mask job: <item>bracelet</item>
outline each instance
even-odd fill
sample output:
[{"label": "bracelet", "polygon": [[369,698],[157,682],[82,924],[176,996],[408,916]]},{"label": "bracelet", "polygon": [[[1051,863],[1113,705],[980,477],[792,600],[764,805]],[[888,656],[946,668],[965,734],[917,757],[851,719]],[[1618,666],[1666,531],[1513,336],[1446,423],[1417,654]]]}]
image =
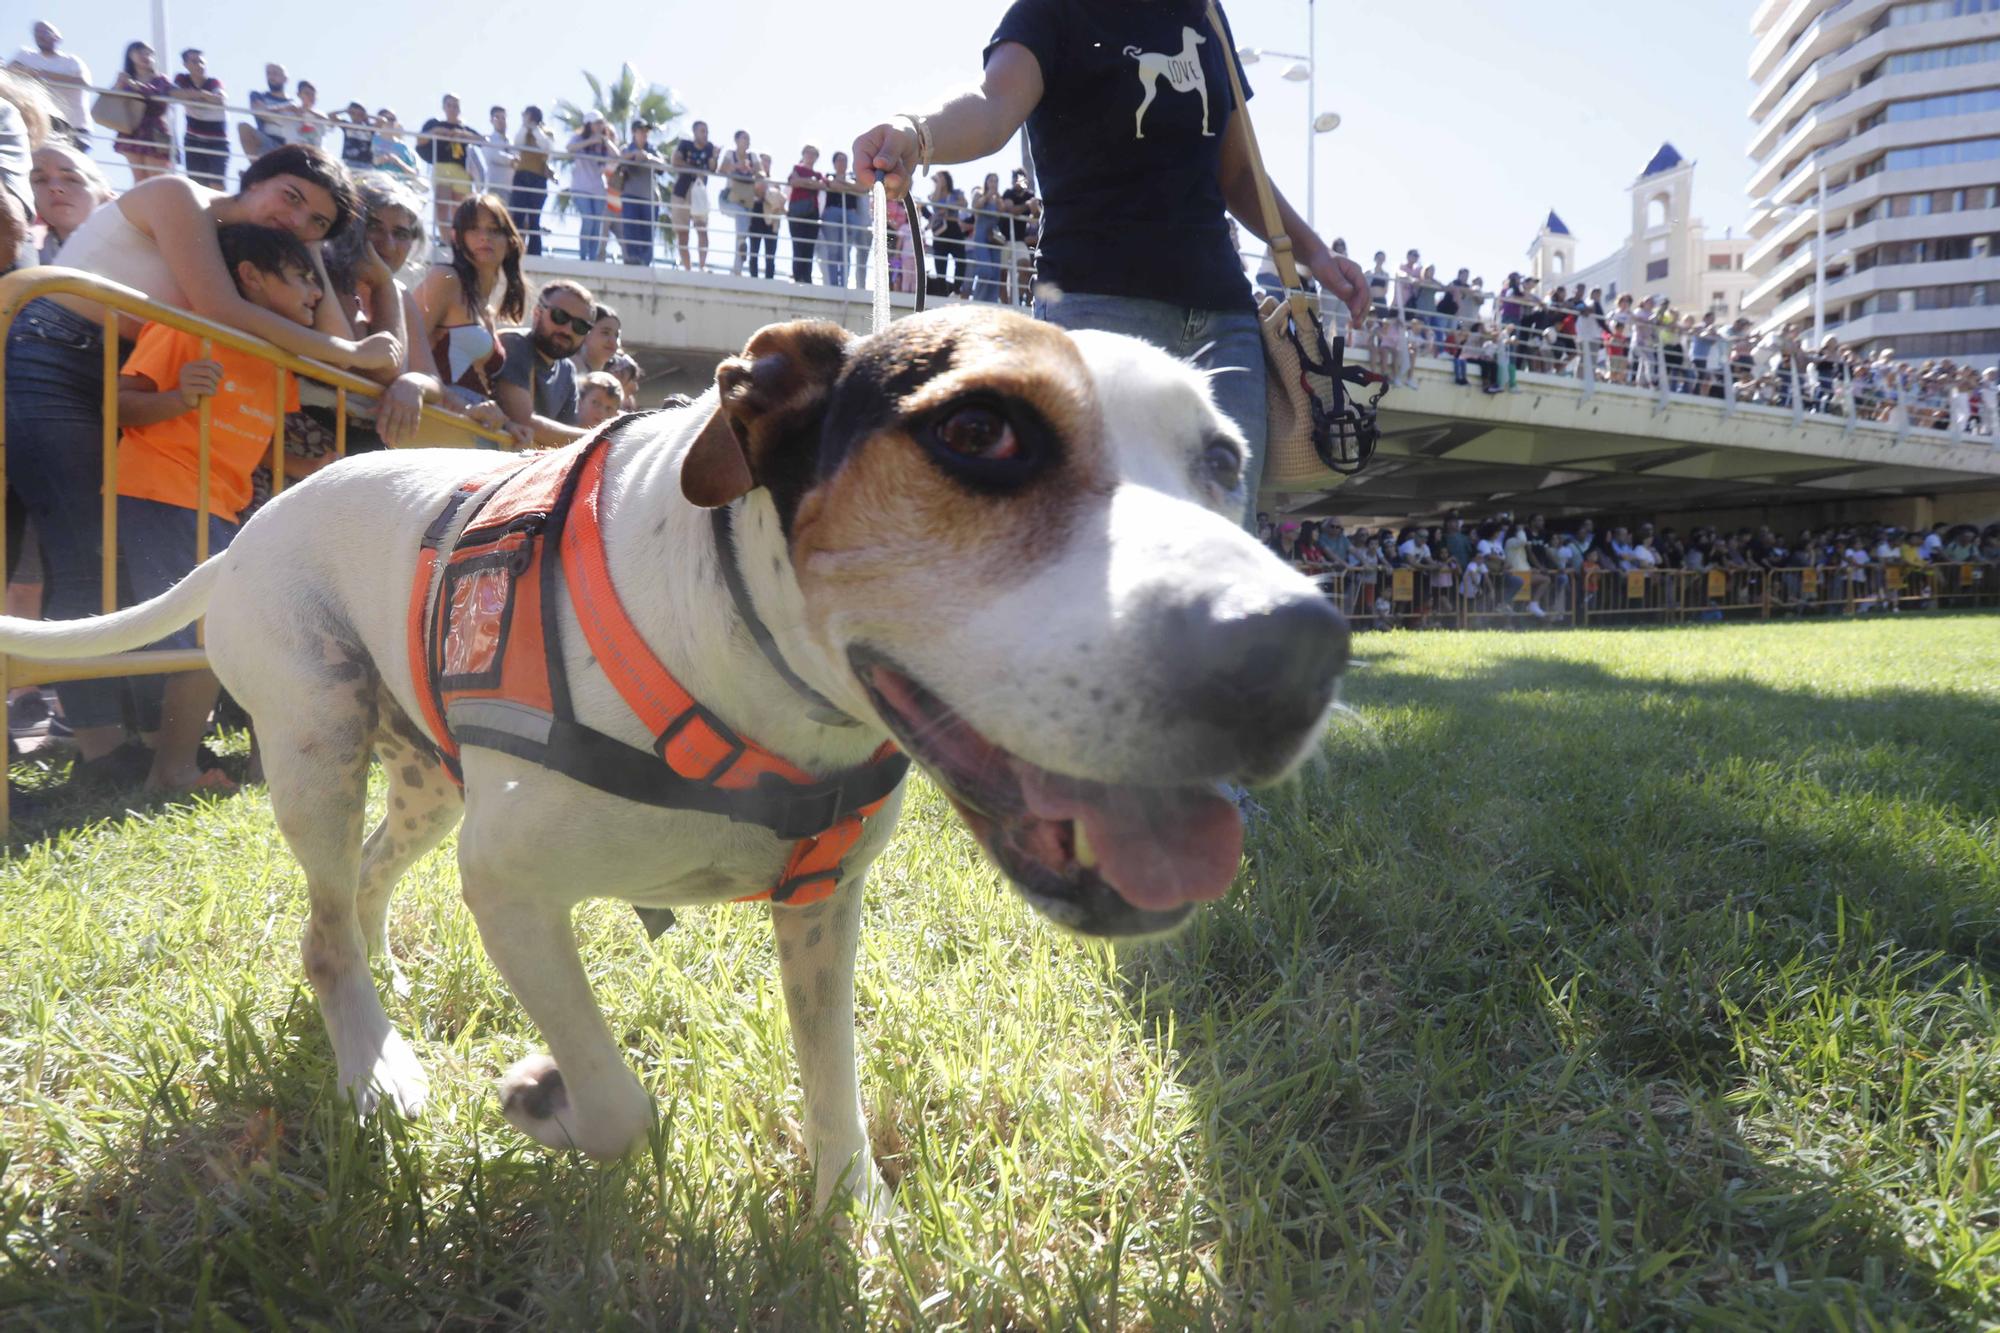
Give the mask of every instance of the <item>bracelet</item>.
[{"label": "bracelet", "polygon": [[908,122],[917,140],[918,155],[920,168],[927,176],[930,172],[933,154],[933,142],[927,117],[905,113],[898,113],[897,118]]}]

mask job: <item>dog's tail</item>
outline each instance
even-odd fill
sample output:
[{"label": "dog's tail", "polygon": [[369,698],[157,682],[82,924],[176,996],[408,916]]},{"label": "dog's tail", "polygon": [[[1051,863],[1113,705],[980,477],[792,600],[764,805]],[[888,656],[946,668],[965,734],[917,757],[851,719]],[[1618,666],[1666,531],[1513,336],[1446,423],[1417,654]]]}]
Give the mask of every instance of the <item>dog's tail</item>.
[{"label": "dog's tail", "polygon": [[66,621],[42,621],[0,616],[0,654],[39,659],[108,654],[145,646],[192,622],[206,610],[220,569],[218,552],[166,592],[147,602],[107,615]]},{"label": "dog's tail", "polygon": [[1128,45],[1123,48],[1123,53],[1129,58],[1137,60],[1143,56],[1144,52],[1137,45]]}]

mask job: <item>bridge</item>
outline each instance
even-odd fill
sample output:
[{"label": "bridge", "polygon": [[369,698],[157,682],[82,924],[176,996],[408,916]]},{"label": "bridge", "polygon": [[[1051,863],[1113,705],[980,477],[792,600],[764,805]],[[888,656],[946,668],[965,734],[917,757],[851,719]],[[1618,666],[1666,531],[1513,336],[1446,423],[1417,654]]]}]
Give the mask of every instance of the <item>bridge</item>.
[{"label": "bridge", "polygon": [[[2000,449],[1984,438],[1608,384],[1562,375],[1519,372],[1513,391],[1491,395],[1454,384],[1448,362],[1419,362],[1413,388],[1399,386],[1383,401],[1383,440],[1374,463],[1359,477],[1265,498],[1265,508],[1301,516],[1401,517],[1500,508],[1557,515],[1615,512],[1705,512],[1810,505],[1836,516],[1843,501],[1866,501],[1869,515],[1895,513],[1906,522],[2000,519]],[[820,317],[866,333],[871,311],[866,291],[543,256],[527,263],[536,280],[570,276],[621,312],[625,340],[647,373],[644,397],[703,390],[716,364],[767,323]],[[913,296],[891,297],[899,314],[915,308]],[[1889,500],[1915,502],[1884,510]]]}]

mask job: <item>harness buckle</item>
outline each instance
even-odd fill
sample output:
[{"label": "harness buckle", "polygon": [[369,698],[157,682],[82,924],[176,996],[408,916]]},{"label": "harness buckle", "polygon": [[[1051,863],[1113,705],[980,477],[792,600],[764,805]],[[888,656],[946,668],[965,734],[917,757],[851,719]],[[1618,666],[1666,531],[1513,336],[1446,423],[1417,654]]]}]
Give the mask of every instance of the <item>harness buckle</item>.
[{"label": "harness buckle", "polygon": [[698,701],[691,701],[688,708],[674,718],[656,740],[654,748],[661,760],[674,768],[666,753],[669,745],[696,721],[701,722],[724,749],[723,757],[696,780],[715,783],[747,752],[748,744],[717,715]]},{"label": "harness buckle", "polygon": [[836,780],[805,789],[776,775],[767,773],[759,776],[756,787],[762,798],[772,804],[776,815],[769,826],[779,838],[796,841],[825,834],[844,817],[845,781]]}]

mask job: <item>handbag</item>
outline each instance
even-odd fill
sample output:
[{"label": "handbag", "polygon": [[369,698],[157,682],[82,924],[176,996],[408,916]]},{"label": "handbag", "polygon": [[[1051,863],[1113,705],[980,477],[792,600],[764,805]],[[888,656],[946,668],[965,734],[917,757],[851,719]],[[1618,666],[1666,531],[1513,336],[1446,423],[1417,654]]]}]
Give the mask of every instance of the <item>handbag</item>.
[{"label": "handbag", "polygon": [[115,92],[104,92],[93,99],[90,114],[95,122],[119,134],[127,134],[137,129],[144,116],[144,100],[136,96]]},{"label": "handbag", "polygon": [[1267,442],[1262,484],[1265,489],[1300,489],[1336,483],[1363,470],[1373,456],[1380,434],[1375,414],[1389,384],[1383,375],[1344,363],[1344,340],[1337,335],[1329,339],[1314,300],[1303,288],[1250,118],[1237,61],[1213,0],[1209,0],[1206,19],[1222,49],[1238,116],[1242,115],[1259,202],[1284,300],[1266,294],[1259,299],[1259,318],[1267,358]]}]

